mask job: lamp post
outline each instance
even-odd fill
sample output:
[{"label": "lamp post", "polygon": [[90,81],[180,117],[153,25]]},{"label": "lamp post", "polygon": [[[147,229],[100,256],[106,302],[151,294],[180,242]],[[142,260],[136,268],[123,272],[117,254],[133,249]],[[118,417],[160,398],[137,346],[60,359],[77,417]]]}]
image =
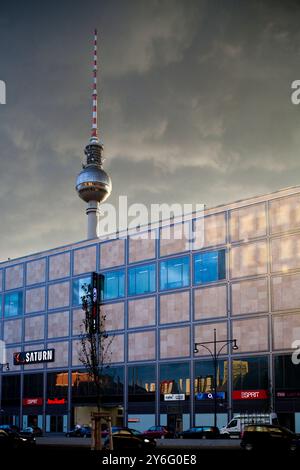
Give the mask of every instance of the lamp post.
[{"label": "lamp post", "polygon": [[[226,340],[217,340],[216,329],[214,329],[214,340],[206,342],[194,342],[194,354],[197,354],[199,351],[198,347],[202,347],[206,349],[210,354],[213,360],[214,374],[214,426],[217,427],[217,371],[218,359],[222,351],[227,345],[232,344],[232,349],[237,350],[238,348],[236,339]],[[222,343],[222,346],[217,351],[217,345]],[[211,350],[207,345],[213,345],[213,350]]]},{"label": "lamp post", "polygon": [[[2,410],[3,412],[2,407],[2,379],[1,381],[0,398],[0,413],[1,423],[2,421]],[[6,366],[6,370],[9,371],[9,363],[7,362],[5,363],[0,363],[0,369],[2,374],[3,371],[3,367]]]}]

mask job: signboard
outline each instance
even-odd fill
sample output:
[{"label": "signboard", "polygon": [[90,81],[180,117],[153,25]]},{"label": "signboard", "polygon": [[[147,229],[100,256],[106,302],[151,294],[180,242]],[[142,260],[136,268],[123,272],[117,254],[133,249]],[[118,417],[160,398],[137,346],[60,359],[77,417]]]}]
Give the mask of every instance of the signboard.
[{"label": "signboard", "polygon": [[277,391],[276,394],[276,398],[300,398],[300,391]]},{"label": "signboard", "polygon": [[41,398],[24,398],[23,401],[23,406],[42,406],[43,403],[43,399]]},{"label": "signboard", "polygon": [[[215,398],[215,393],[197,393],[196,396],[196,400],[211,400]],[[217,392],[216,394],[216,398],[219,399],[224,400],[225,398],[225,392]]]},{"label": "signboard", "polygon": [[165,394],[164,396],[164,400],[167,401],[181,401],[185,400],[185,394]]},{"label": "signboard", "polygon": [[57,399],[59,398],[49,399],[48,397],[47,404],[48,405],[64,405],[66,402],[65,398]]},{"label": "signboard", "polygon": [[131,423],[139,423],[140,422],[140,418],[128,418],[128,422]]},{"label": "signboard", "polygon": [[14,352],[13,357],[14,365],[23,365],[41,363],[50,362],[54,362],[55,358],[55,350],[53,349],[47,349],[45,350],[32,351],[22,352]]},{"label": "signboard", "polygon": [[267,390],[251,390],[247,391],[233,391],[233,395],[232,396],[233,400],[249,400],[262,399],[266,399],[270,396],[269,395]]}]

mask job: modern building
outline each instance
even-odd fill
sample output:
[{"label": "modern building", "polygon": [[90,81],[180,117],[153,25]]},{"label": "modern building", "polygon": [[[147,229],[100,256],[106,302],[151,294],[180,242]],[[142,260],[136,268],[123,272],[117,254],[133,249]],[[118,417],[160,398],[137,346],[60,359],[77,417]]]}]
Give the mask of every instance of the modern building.
[{"label": "modern building", "polygon": [[[212,341],[214,328],[219,340],[236,338],[239,350],[233,351],[225,348],[219,358],[217,379],[218,391],[218,425],[223,424],[234,412],[275,410],[283,422],[300,432],[300,366],[292,363],[293,341],[300,340],[300,186],[205,210],[204,246],[199,249],[197,242],[174,238],[181,225],[175,227],[169,240],[162,237],[165,227],[157,228],[157,240],[148,231],[142,240],[139,234],[120,233],[118,238],[90,240],[0,263],[1,313],[1,337],[6,342],[9,372],[4,365],[1,375],[1,421],[26,424],[34,420],[47,431],[64,431],[76,421],[87,421],[94,401],[92,385],[78,358],[80,326],[83,316],[80,304],[81,286],[89,281],[92,271],[101,272],[105,277],[103,308],[106,314],[106,329],[113,337],[111,362],[105,373],[104,404],[119,408],[120,419],[141,430],[157,423],[181,423],[185,429],[192,424],[213,422],[213,404],[209,396],[213,389],[213,365],[209,353],[202,348],[194,355],[194,342]],[[55,349],[54,361],[14,365],[14,354],[23,351],[33,351]],[[202,225],[195,214],[186,224],[195,230]]]},{"label": "modern building", "polygon": [[[300,339],[300,186],[208,209],[203,213],[194,213],[182,223],[162,222],[155,228],[145,227],[135,232],[120,232],[101,238],[96,235],[98,205],[110,195],[111,180],[103,169],[102,146],[99,140],[97,126],[97,38],[95,34],[94,46],[93,101],[93,122],[91,139],[85,150],[87,159],[76,181],[77,192],[88,205],[88,240],[0,263],[0,337],[6,344],[7,358],[0,367],[0,421],[23,426],[36,423],[47,432],[64,432],[76,423],[87,424],[96,402],[93,384],[79,359],[81,327],[84,313],[80,306],[84,285],[90,283],[93,271],[104,275],[103,310],[106,315],[106,329],[111,338],[109,367],[104,370],[102,404],[113,413],[116,421],[144,430],[155,424],[167,424],[187,429],[192,424],[213,424],[214,402],[214,365],[209,351],[199,345],[198,352],[194,352],[195,343],[212,342],[215,329],[218,341],[236,340],[238,348],[224,347],[219,355],[217,369],[217,400],[218,426],[222,425],[235,413],[276,411],[282,423],[300,432],[300,370],[293,342]],[[164,235],[171,226],[170,237]]]}]

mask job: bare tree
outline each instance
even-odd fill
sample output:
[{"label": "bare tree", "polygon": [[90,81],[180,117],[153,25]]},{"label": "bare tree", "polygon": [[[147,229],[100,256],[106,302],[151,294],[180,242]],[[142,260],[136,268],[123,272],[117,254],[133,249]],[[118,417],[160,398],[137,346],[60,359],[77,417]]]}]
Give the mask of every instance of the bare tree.
[{"label": "bare tree", "polygon": [[[79,352],[79,360],[83,365],[87,371],[90,380],[94,383],[95,388],[97,412],[100,414],[103,390],[105,385],[104,380],[104,370],[109,368],[112,353],[110,349],[112,343],[114,339],[113,335],[109,336],[106,331],[105,326],[106,315],[103,313],[100,302],[100,288],[98,283],[98,288],[90,284],[82,286],[84,294],[81,298],[82,300],[82,309],[85,313],[81,327],[81,331],[80,338],[81,348]],[[95,442],[99,441],[95,435]]]}]

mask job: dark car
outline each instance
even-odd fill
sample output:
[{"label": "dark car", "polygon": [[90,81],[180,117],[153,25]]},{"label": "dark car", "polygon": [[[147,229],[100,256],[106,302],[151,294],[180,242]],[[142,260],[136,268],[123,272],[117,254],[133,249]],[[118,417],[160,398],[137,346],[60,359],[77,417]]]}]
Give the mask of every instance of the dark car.
[{"label": "dark car", "polygon": [[[154,449],[156,445],[155,440],[147,437],[142,433],[136,430],[128,428],[121,428],[116,431],[112,432],[113,446],[114,450],[133,449],[149,450]],[[104,440],[104,448],[109,450],[109,437],[108,434]]]},{"label": "dark car", "polygon": [[281,426],[277,426],[264,424],[259,425],[246,425],[242,434],[241,447],[248,451],[263,450],[267,449],[277,451],[295,451],[300,449],[300,437],[291,431]]},{"label": "dark car", "polygon": [[153,426],[143,433],[144,437],[155,439],[174,438],[175,434],[174,430],[166,426]]},{"label": "dark car", "polygon": [[42,429],[37,426],[30,426],[25,428],[20,431],[20,435],[25,436],[37,437],[41,437],[43,436],[43,432]]},{"label": "dark car", "polygon": [[[107,437],[109,433],[109,431],[107,427],[106,429],[102,430],[101,433],[101,438],[103,439]],[[119,426],[112,426],[112,433],[114,433],[122,429],[124,429],[123,427]]]},{"label": "dark car", "polygon": [[80,426],[82,427],[77,427],[70,431],[66,433],[66,437],[81,437],[86,438],[91,437],[92,431],[91,427],[89,426]]},{"label": "dark car", "polygon": [[196,426],[198,427],[193,427],[187,430],[180,433],[179,437],[183,439],[216,439],[220,437],[220,432],[218,428],[217,427],[209,426]]},{"label": "dark car", "polygon": [[35,438],[30,436],[23,436],[8,427],[7,429],[0,429],[0,450],[5,452],[10,449],[18,449],[23,448],[34,447],[36,444]]}]

